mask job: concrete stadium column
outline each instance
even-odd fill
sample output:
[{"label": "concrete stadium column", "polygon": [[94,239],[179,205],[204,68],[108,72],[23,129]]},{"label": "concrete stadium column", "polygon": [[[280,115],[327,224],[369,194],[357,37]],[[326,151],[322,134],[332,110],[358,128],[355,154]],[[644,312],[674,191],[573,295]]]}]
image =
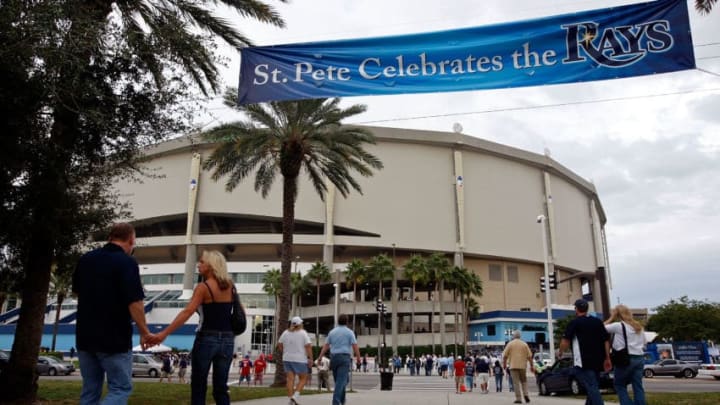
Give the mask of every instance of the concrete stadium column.
[{"label": "concrete stadium column", "polygon": [[[551,179],[548,171],[543,172],[544,185],[545,213],[547,220],[547,230],[548,234],[547,243],[548,254],[547,258],[548,262],[548,273],[555,273],[554,262],[557,257],[557,248],[555,236],[554,216],[554,209],[551,185]],[[550,293],[553,302],[557,303],[557,290],[551,290]]]},{"label": "concrete stadium column", "polygon": [[188,209],[186,233],[185,244],[186,248],[185,269],[183,279],[183,290],[179,299],[189,299],[192,295],[194,272],[197,262],[197,255],[196,246],[194,242],[194,237],[199,231],[199,213],[197,210],[197,200],[199,192],[199,176],[201,156],[199,153],[194,153],[191,159],[189,184]]},{"label": "concrete stadium column", "polygon": [[[334,273],[333,278],[335,287],[334,290],[334,325],[337,326],[340,302],[339,304],[340,279],[339,270],[334,268],[334,210],[336,191],[334,184],[326,180],[327,192],[325,198],[326,209],[325,224],[325,239],[323,247],[323,261],[329,270]],[[319,331],[316,331],[319,338]],[[316,307],[316,312],[320,309]]]},{"label": "concrete stadium column", "polygon": [[[464,267],[465,230],[464,197],[464,176],[462,156],[462,151],[456,148],[453,152],[454,174],[455,219],[456,225],[456,246],[453,259],[453,266]],[[442,301],[440,306],[441,310],[439,315],[440,325],[440,332],[442,352],[445,355],[445,326],[446,316]],[[440,297],[444,295],[441,292]]]},{"label": "concrete stadium column", "polygon": [[609,315],[610,311],[610,306],[609,293],[610,285],[609,281],[610,279],[606,254],[607,250],[603,236],[603,226],[600,220],[600,216],[594,199],[590,199],[590,208],[592,227],[592,238],[594,246],[596,269],[596,275],[594,283],[593,299],[596,312],[599,308],[605,317]]},{"label": "concrete stadium column", "polygon": [[398,354],[398,301],[397,272],[396,257],[395,253],[396,245],[394,242],[392,245],[393,250],[392,253],[392,257],[393,265],[396,269],[393,274],[391,285],[391,342],[393,350],[393,354]]}]

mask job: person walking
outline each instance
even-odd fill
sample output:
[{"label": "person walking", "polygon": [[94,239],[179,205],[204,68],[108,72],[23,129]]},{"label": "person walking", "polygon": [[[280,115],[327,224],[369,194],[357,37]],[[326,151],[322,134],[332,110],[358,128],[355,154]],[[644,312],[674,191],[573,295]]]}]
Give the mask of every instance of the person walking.
[{"label": "person walking", "polygon": [[481,393],[485,394],[489,393],[488,387],[490,374],[490,365],[486,356],[482,355],[477,358],[475,363],[476,367],[477,378],[481,392]]},{"label": "person walking", "polygon": [[588,302],[583,299],[577,299],[574,304],[576,316],[567,326],[560,343],[558,352],[562,353],[569,348],[572,341],[572,347],[574,363],[574,374],[578,381],[584,386],[586,393],[586,405],[605,405],[599,390],[599,372],[603,370],[608,371],[612,368],[609,355],[610,350],[609,334],[601,320],[588,315]]},{"label": "person walking", "polygon": [[243,381],[247,381],[247,385],[250,386],[251,375],[252,367],[253,369],[253,364],[249,357],[249,355],[245,355],[244,358],[240,362],[238,366],[239,370],[239,381],[238,385],[241,386]]},{"label": "person walking", "polygon": [[329,350],[331,354],[330,365],[335,383],[332,400],[332,405],[344,405],[346,400],[345,391],[348,380],[349,371],[351,366],[351,355],[354,354],[356,358],[360,358],[360,354],[356,338],[354,332],[347,327],[347,315],[342,314],[338,316],[338,325],[329,332],[327,336],[326,341],[321,350],[318,357],[318,362]]},{"label": "person walking", "polygon": [[[287,377],[287,392],[290,405],[296,405],[300,403],[300,394],[305,385],[313,363],[312,357],[311,340],[309,336],[303,327],[303,321],[300,317],[296,316],[292,318],[290,327],[281,334],[278,343],[278,348],[283,354],[282,360]],[[295,386],[295,376],[298,375],[298,382]]]},{"label": "person walking", "polygon": [[330,391],[329,378],[330,360],[327,356],[323,355],[321,358],[320,356],[317,363],[318,373],[318,391],[322,391],[323,387],[327,388],[328,391]]},{"label": "person walking", "polygon": [[513,340],[507,344],[503,352],[503,368],[509,364],[509,366],[516,399],[513,403],[522,403],[523,397],[526,403],[530,402],[527,380],[527,367],[534,371],[532,363],[532,353],[528,345],[521,338],[521,333],[518,329],[513,332]]},{"label": "person walking", "polygon": [[[465,364],[461,356],[458,356],[453,365],[456,370],[454,377],[456,392],[456,394],[462,394],[462,387],[464,383],[465,376],[464,369]],[[464,388],[467,389],[467,387]]]},{"label": "person walking", "polygon": [[170,355],[166,354],[162,356],[162,361],[161,374],[160,378],[158,382],[162,382],[165,377],[168,383],[171,383],[172,375],[173,373],[173,369],[171,360]]},{"label": "person walking", "polygon": [[496,392],[502,392],[502,384],[504,375],[504,371],[502,365],[501,365],[499,360],[496,360],[492,370],[495,380]]},{"label": "person walking", "polygon": [[264,353],[260,353],[257,359],[255,360],[253,365],[254,369],[254,385],[258,385],[258,384],[262,386],[263,382],[263,378],[267,364]]},{"label": "person walking", "polygon": [[228,405],[230,401],[227,385],[229,371],[233,361],[234,339],[230,321],[232,306],[233,282],[228,272],[225,257],[218,251],[203,251],[197,267],[203,281],[197,285],[190,300],[167,327],[157,334],[156,344],[162,342],[168,335],[181,326],[197,311],[199,315],[199,323],[191,354],[191,405],[201,405],[206,403],[206,397],[209,371],[212,365],[212,396],[218,405]]},{"label": "person walking", "polygon": [[186,355],[182,354],[180,358],[178,365],[178,377],[179,383],[184,384],[186,384],[186,380],[185,378],[187,371],[188,363]]},{"label": "person walking", "polygon": [[468,391],[472,393],[473,389],[475,372],[475,367],[471,359],[469,357],[465,362],[465,384]]},{"label": "person walking", "polygon": [[130,223],[117,223],[111,227],[107,244],[83,255],[78,262],[73,278],[72,289],[77,298],[76,344],[82,379],[82,386],[79,401],[82,405],[100,404],[105,379],[107,379],[107,392],[103,403],[122,404],[126,403],[132,391],[132,338],[134,321],[141,337],[140,341],[143,348],[147,347],[151,335],[147,327],[143,302],[145,297],[136,260],[131,256],[136,240],[135,230]]},{"label": "person walking", "polygon": [[[612,350],[622,350],[627,347],[629,355],[629,364],[624,365],[614,364],[614,387],[621,405],[646,405],[644,386],[643,388],[644,348],[646,341],[643,326],[633,318],[629,308],[624,305],[617,305],[611,312],[610,318],[605,321],[605,327],[608,332],[613,335],[612,344]],[[627,388],[627,384],[631,384],[634,398],[630,398]]]}]

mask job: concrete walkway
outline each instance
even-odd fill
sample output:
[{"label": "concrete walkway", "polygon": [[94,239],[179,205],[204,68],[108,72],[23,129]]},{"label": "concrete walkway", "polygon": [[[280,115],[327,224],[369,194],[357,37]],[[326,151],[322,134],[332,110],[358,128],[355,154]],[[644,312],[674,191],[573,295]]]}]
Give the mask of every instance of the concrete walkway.
[{"label": "concrete walkway", "polygon": [[[453,391],[449,392],[437,391],[391,391],[370,390],[347,394],[347,405],[372,405],[376,404],[391,405],[511,405],[515,399],[514,394],[510,392],[482,394],[474,392],[470,393],[457,394]],[[567,397],[558,397],[552,396],[542,397],[535,393],[530,393],[531,405],[583,405],[586,401]],[[299,405],[331,405],[332,394],[303,395],[299,400]],[[288,405],[288,398],[280,397],[254,400],[232,403],[236,405]]]}]

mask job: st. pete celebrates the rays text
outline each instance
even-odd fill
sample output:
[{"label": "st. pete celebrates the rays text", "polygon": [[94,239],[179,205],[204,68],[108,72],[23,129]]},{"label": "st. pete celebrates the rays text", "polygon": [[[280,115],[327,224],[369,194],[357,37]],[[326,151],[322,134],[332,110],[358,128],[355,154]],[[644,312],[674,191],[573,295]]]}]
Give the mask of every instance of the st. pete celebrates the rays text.
[{"label": "st. pete celebrates the rays text", "polygon": [[508,24],[405,36],[249,48],[242,50],[242,59],[239,101],[243,103],[276,100],[338,96],[443,91],[512,87],[609,79],[667,72],[695,68],[685,0],[661,0],[653,2]]}]

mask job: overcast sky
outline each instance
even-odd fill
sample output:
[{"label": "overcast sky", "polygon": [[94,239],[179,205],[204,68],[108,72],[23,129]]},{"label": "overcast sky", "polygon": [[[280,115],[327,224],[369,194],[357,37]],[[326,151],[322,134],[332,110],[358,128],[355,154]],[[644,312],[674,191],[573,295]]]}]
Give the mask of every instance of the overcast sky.
[{"label": "overcast sky", "polygon": [[[682,296],[720,302],[719,269],[720,255],[720,7],[708,17],[699,15],[688,0],[697,66],[711,73],[696,70],[636,78],[587,83],[485,91],[344,98],[343,104],[366,104],[369,112],[348,123],[364,123],[381,126],[451,131],[454,123],[460,123],[465,134],[539,153],[547,148],[554,159],[595,184],[608,218],[606,228],[613,285],[611,300],[632,306],[652,308]],[[501,23],[637,2],[632,1],[526,0],[448,0],[444,1],[406,0],[293,0],[288,5],[270,0],[287,22],[285,30],[264,26],[228,14],[257,45],[265,45],[415,33]],[[239,58],[234,50],[221,47],[229,61],[222,74],[227,84],[237,86]],[[239,117],[210,102],[210,115],[197,124],[213,126]],[[420,118],[444,114],[456,115],[440,118]]]}]

